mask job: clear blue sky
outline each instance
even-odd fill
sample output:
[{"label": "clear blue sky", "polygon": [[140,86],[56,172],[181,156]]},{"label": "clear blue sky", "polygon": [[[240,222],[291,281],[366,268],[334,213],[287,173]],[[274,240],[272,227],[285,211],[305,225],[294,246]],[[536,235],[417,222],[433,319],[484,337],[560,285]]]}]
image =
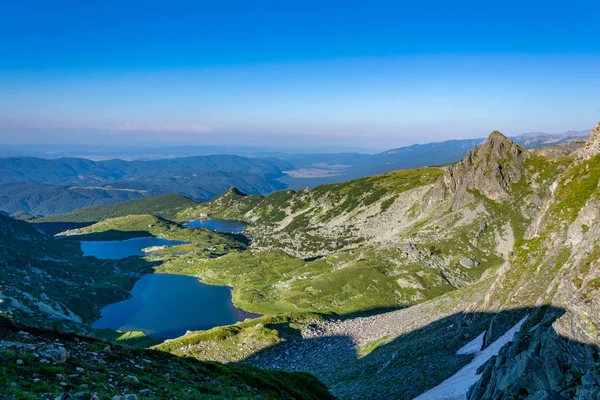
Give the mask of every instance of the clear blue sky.
[{"label": "clear blue sky", "polygon": [[482,137],[496,128],[510,135],[533,131],[558,132],[592,127],[600,118],[600,1],[376,1],[143,1],[19,1],[4,1],[0,7],[0,142],[70,142],[175,143],[321,145],[387,147],[452,138]]}]

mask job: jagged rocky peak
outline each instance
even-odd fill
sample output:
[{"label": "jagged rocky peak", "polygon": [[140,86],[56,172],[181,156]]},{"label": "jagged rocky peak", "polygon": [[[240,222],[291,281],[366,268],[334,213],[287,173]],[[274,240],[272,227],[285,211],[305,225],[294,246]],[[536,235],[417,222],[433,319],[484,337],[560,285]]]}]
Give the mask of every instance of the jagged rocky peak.
[{"label": "jagged rocky peak", "polygon": [[485,142],[469,151],[461,161],[447,169],[442,177],[440,177],[423,201],[423,210],[432,209],[446,200],[451,199],[452,206],[461,206],[471,201],[473,196],[468,190],[477,190],[483,195],[493,200],[504,201],[509,198],[511,185],[521,179],[524,163],[530,153],[526,150],[509,139],[498,131],[493,131]]},{"label": "jagged rocky peak", "polygon": [[576,157],[578,161],[584,161],[595,156],[596,154],[600,153],[600,122],[590,131],[590,137],[586,143],[584,147],[577,152]]},{"label": "jagged rocky peak", "polygon": [[244,197],[248,195],[244,193],[237,188],[235,187],[231,187],[231,188],[227,190],[224,194],[226,194]]}]

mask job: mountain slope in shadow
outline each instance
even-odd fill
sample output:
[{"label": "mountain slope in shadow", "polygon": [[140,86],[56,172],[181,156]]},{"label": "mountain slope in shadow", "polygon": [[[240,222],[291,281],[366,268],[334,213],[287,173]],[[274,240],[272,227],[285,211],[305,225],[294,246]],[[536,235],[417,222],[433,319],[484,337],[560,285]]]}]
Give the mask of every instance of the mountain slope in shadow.
[{"label": "mountain slope in shadow", "polygon": [[[452,398],[426,392],[443,383],[473,361],[479,351],[487,348],[522,321],[522,325],[512,340],[477,369],[476,384],[466,393],[472,382],[455,398],[483,399],[518,398],[587,399],[589,395],[600,391],[596,367],[600,350],[598,346],[578,342],[562,336],[552,327],[553,322],[565,313],[563,309],[552,307],[540,307],[510,310],[494,313],[457,313],[400,336],[364,355],[365,349],[356,348],[352,338],[343,334],[285,341],[248,357],[242,362],[263,368],[310,372],[326,384],[337,397],[350,399],[377,398],[412,399],[422,394],[422,399]],[[482,346],[467,353],[459,351],[466,345],[480,338]]]}]

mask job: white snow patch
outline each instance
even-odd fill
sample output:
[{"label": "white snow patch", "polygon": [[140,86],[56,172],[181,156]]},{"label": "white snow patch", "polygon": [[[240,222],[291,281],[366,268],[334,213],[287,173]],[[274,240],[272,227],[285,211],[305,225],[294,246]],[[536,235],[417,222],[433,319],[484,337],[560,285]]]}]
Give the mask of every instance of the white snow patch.
[{"label": "white snow patch", "polygon": [[[466,398],[469,388],[479,380],[481,374],[477,374],[477,370],[493,356],[498,354],[499,350],[506,344],[512,341],[515,335],[520,329],[522,325],[528,317],[528,314],[514,326],[484,350],[474,352],[475,356],[473,360],[451,377],[446,380],[439,385],[416,397],[415,400],[462,400]],[[480,337],[483,341],[483,334],[461,348],[457,354],[470,354],[468,353],[458,353],[462,351],[471,351],[475,344],[481,344],[481,342],[476,342]]]},{"label": "white snow patch", "polygon": [[480,352],[483,347],[484,338],[487,331],[484,331],[478,336],[474,339],[465,345],[455,353],[458,355],[475,354]]}]

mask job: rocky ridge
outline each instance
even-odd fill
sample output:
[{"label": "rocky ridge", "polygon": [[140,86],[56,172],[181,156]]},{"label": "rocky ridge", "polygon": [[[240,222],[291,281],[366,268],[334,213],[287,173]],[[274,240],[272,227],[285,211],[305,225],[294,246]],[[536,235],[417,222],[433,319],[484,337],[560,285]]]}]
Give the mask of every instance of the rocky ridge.
[{"label": "rocky ridge", "polygon": [[589,139],[586,141],[585,146],[581,149],[577,151],[576,158],[580,161],[586,160],[594,156],[600,152],[600,123],[599,123],[591,130]]},{"label": "rocky ridge", "polygon": [[447,199],[452,198],[449,206],[456,208],[471,202],[473,198],[469,191],[476,190],[491,200],[504,201],[509,198],[511,185],[521,179],[524,164],[528,156],[529,152],[512,141],[499,132],[495,130],[483,144],[469,151],[461,161],[445,170],[443,177],[438,180],[423,201],[423,209],[429,210],[439,205]]}]

